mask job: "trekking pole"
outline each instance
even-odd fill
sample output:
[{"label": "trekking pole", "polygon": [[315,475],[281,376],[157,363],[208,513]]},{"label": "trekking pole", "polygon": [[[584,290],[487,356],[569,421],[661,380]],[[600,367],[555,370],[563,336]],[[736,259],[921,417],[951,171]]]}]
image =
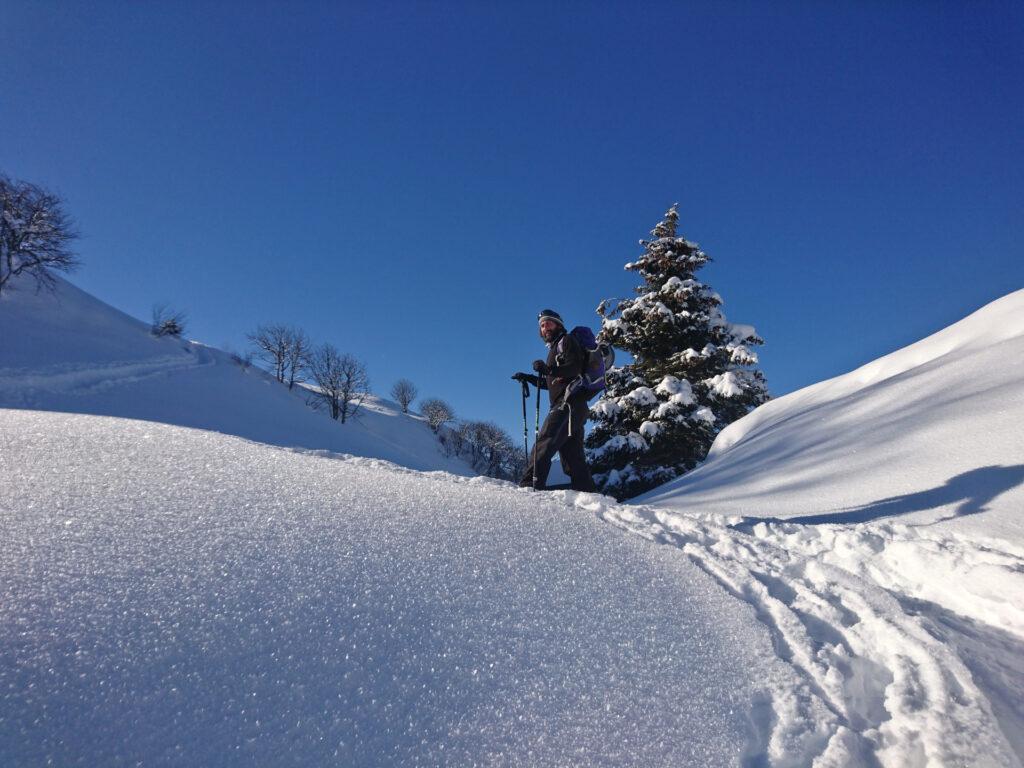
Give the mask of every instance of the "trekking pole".
[{"label": "trekking pole", "polygon": [[530,395],[528,382],[524,381],[521,381],[522,389],[522,403],[524,426],[524,456],[529,457],[528,436],[527,405],[527,401]]},{"label": "trekking pole", "polygon": [[536,408],[535,429],[535,438],[533,454],[533,490],[537,491],[537,460],[539,433],[540,401],[540,395],[541,389],[540,382],[540,378],[538,375],[537,388]]}]

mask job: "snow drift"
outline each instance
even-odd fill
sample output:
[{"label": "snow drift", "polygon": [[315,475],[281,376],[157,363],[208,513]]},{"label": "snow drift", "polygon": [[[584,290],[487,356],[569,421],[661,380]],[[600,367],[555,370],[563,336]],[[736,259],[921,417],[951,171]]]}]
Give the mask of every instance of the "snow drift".
[{"label": "snow drift", "polygon": [[[379,460],[288,451],[205,431],[114,418],[0,409],[0,451],[6,460],[0,504],[0,751],[4,765],[156,765],[281,766],[386,765],[659,765],[729,766],[764,752],[776,694],[785,697],[795,681],[744,604],[733,600],[686,559],[616,531],[588,513],[576,514],[553,494],[536,495],[497,481],[413,472]],[[787,724],[813,746],[825,738],[813,720]]]},{"label": "snow drift", "polygon": [[1024,308],[1023,289],[994,302],[961,321],[921,341],[846,374],[771,401],[725,429],[716,439],[706,462],[696,470],[639,498],[640,502],[717,514],[789,519],[809,523],[854,523],[887,518],[915,524],[948,521],[947,527],[1024,541]]}]

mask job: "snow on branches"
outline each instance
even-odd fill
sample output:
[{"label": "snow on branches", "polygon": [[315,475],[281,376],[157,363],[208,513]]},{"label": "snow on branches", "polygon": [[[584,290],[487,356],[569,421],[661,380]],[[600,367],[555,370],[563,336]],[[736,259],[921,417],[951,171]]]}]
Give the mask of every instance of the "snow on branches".
[{"label": "snow on branches", "polygon": [[751,348],[764,343],[752,326],[730,323],[721,310],[722,297],[694,276],[711,258],[695,243],[675,235],[679,216],[674,205],[652,231],[653,239],[640,241],[645,253],[624,267],[643,278],[634,298],[600,304],[597,310],[603,321],[599,340],[631,353],[634,362],[607,372],[607,389],[590,410],[595,426],[586,443],[596,479],[605,492],[624,498],[634,496],[692,469],[704,458],[717,432],[769,398],[762,372],[752,368],[759,360]]}]

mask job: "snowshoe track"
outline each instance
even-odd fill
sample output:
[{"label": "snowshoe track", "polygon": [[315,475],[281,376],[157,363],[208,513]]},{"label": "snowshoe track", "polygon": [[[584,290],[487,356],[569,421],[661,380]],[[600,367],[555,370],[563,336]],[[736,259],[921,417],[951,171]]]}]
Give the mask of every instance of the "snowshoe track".
[{"label": "snowshoe track", "polygon": [[188,354],[176,354],[137,360],[109,362],[101,365],[89,364],[58,365],[40,369],[0,369],[0,392],[9,392],[19,394],[23,405],[31,405],[36,392],[59,393],[71,395],[86,395],[152,378],[187,370],[200,368],[216,364],[216,357],[201,345],[192,344],[184,348]]},{"label": "snowshoe track", "polygon": [[[1024,720],[1012,693],[1024,687],[1024,679],[976,682],[964,660],[979,653],[978,627],[996,611],[1000,625],[1022,630],[1020,634],[1002,633],[999,646],[984,644],[984,651],[999,654],[1008,675],[1020,675],[1024,636],[1024,619],[1009,601],[1000,602],[977,579],[1004,581],[1010,595],[1024,576],[1024,553],[1009,551],[1004,544],[977,543],[902,526],[807,526],[783,523],[742,524],[739,530],[716,521],[649,506],[616,505],[605,497],[565,492],[567,502],[640,536],[681,550],[732,595],[748,603],[769,632],[778,657],[792,668],[801,682],[795,689],[769,689],[751,705],[751,742],[745,766],[989,766],[1021,766],[1009,739]],[[911,552],[923,560],[932,579],[906,572]],[[956,596],[943,600],[955,583]],[[973,629],[973,636],[957,641],[968,629]]]}]

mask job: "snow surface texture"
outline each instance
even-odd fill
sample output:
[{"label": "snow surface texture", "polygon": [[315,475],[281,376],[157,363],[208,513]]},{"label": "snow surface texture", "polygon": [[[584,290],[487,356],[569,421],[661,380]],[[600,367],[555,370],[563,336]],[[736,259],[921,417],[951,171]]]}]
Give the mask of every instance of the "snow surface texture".
[{"label": "snow surface texture", "polygon": [[[625,536],[587,512],[575,515],[558,494],[539,495],[495,481],[409,471],[383,461],[282,450],[210,432],[104,417],[0,409],[0,455],[5,456],[0,512],[0,764],[7,765],[448,765],[737,765],[762,755],[774,701],[800,682],[776,659],[768,636],[750,612],[678,553]],[[808,730],[830,714],[807,701]]]},{"label": "snow surface texture", "polygon": [[[596,494],[536,494],[496,481],[410,471],[378,460],[283,450],[213,433],[114,418],[0,410],[0,452],[10,458],[0,502],[0,756],[5,764],[358,765],[1020,766],[968,667],[922,616],[941,610],[923,600],[910,604],[845,566],[885,547],[930,544],[935,562],[973,559],[996,579],[1021,576],[1024,552],[990,550],[904,531],[836,544],[810,526],[755,526],[751,533],[656,507],[620,505]],[[1019,681],[1020,659],[1007,632],[1005,685]],[[1021,613],[1006,606],[1007,625],[1019,625]],[[1005,704],[1018,707],[1020,691],[1009,688]],[[640,535],[625,539],[603,520]],[[897,567],[881,567],[889,579],[903,579]]]},{"label": "snow surface texture", "polygon": [[[852,529],[843,526],[755,525],[748,537],[735,527],[658,507],[583,503],[608,521],[682,551],[733,595],[751,605],[772,635],[778,655],[800,675],[804,684],[772,699],[777,725],[767,743],[768,765],[863,766],[1019,766],[1024,744],[1024,634],[1019,630],[1024,616],[1024,548],[1003,543],[1001,548],[917,532],[904,526]],[[965,577],[963,603],[978,602],[963,614],[923,598],[915,577],[931,567],[947,585]],[[807,703],[824,704],[831,716],[818,721],[803,712]],[[808,733],[827,736],[809,750]]]},{"label": "snow surface texture", "polygon": [[341,425],[306,405],[307,392],[297,389],[292,392],[255,367],[244,371],[225,352],[197,343],[151,336],[147,325],[126,315],[59,278],[56,294],[36,293],[22,281],[0,295],[0,408],[7,407],[120,416],[217,431],[279,446],[319,449],[385,459],[414,469],[440,470],[467,475],[473,473],[462,460],[443,456],[436,439],[422,418],[401,413],[400,407],[384,399],[369,397],[354,421]]}]

